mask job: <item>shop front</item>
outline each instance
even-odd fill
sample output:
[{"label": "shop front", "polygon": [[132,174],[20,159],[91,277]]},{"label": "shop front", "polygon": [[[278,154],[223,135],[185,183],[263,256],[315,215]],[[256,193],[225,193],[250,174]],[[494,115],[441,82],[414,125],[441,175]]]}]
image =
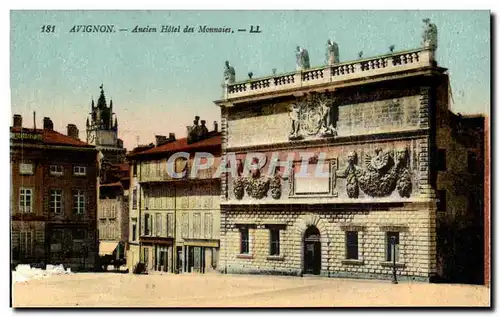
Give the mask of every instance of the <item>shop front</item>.
[{"label": "shop front", "polygon": [[141,237],[141,242],[140,246],[141,252],[141,262],[146,264],[148,271],[167,272],[174,273],[175,263],[173,248],[173,238],[155,238]]},{"label": "shop front", "polygon": [[217,266],[219,244],[219,240],[199,240],[191,239],[189,240],[185,240],[182,252],[182,263],[180,263],[183,272],[192,273],[206,273],[215,271]]}]

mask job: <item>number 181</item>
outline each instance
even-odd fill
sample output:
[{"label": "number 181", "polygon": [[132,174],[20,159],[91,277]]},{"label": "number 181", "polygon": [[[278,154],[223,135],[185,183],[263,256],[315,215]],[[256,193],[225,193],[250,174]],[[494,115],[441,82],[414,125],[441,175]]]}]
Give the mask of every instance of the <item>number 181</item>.
[{"label": "number 181", "polygon": [[53,33],[55,30],[55,25],[43,25],[41,28],[41,32],[44,33]]}]

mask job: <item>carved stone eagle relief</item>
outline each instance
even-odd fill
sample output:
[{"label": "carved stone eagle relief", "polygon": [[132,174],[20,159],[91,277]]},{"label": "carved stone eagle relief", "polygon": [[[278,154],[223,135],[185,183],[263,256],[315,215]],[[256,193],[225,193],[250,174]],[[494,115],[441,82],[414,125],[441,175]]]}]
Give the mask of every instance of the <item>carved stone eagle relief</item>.
[{"label": "carved stone eagle relief", "polygon": [[363,162],[363,167],[356,165],[357,155],[354,151],[348,154],[348,165],[342,177],[347,178],[346,187],[348,197],[353,198],[358,198],[360,188],[366,195],[373,197],[385,197],[390,195],[396,189],[401,197],[409,197],[412,190],[411,176],[408,167],[408,150],[405,148],[385,152],[378,148],[373,156],[365,154]]}]

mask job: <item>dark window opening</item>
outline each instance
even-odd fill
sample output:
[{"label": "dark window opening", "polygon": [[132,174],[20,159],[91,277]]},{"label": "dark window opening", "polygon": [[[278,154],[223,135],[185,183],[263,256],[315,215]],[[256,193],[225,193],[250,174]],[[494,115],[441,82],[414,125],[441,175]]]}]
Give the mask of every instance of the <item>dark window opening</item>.
[{"label": "dark window opening", "polygon": [[280,230],[277,228],[271,228],[270,231],[270,255],[279,255],[280,253]]},{"label": "dark window opening", "polygon": [[358,259],[358,232],[354,231],[347,231],[346,234],[346,259]]},{"label": "dark window opening", "polygon": [[240,228],[240,254],[248,254],[249,252],[249,232],[248,228]]},{"label": "dark window opening", "polygon": [[437,200],[438,198],[437,205],[437,210],[440,211],[446,211],[446,201],[447,199],[446,194],[446,190],[438,190],[437,193]]},{"label": "dark window opening", "polygon": [[[386,256],[387,254],[386,260],[391,262],[394,261],[394,256],[396,262],[399,262],[399,232],[387,232],[386,235]],[[393,242],[395,247],[395,251],[393,249]]]},{"label": "dark window opening", "polygon": [[472,152],[468,152],[467,163],[467,169],[468,173],[472,173],[470,174],[476,173],[476,169],[477,163],[476,154]]},{"label": "dark window opening", "polygon": [[446,150],[444,149],[438,149],[437,154],[437,169],[440,171],[446,171],[447,167],[446,166]]}]

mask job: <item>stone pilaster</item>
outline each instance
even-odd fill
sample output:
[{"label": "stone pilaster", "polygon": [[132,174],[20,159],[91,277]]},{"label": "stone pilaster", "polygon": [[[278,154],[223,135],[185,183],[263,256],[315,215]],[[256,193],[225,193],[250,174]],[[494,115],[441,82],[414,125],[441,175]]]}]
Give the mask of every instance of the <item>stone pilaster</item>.
[{"label": "stone pilaster", "polygon": [[428,128],[429,126],[429,120],[430,108],[429,110],[430,102],[430,88],[428,87],[422,87],[420,93],[420,97],[419,118],[419,126],[422,128]]}]

